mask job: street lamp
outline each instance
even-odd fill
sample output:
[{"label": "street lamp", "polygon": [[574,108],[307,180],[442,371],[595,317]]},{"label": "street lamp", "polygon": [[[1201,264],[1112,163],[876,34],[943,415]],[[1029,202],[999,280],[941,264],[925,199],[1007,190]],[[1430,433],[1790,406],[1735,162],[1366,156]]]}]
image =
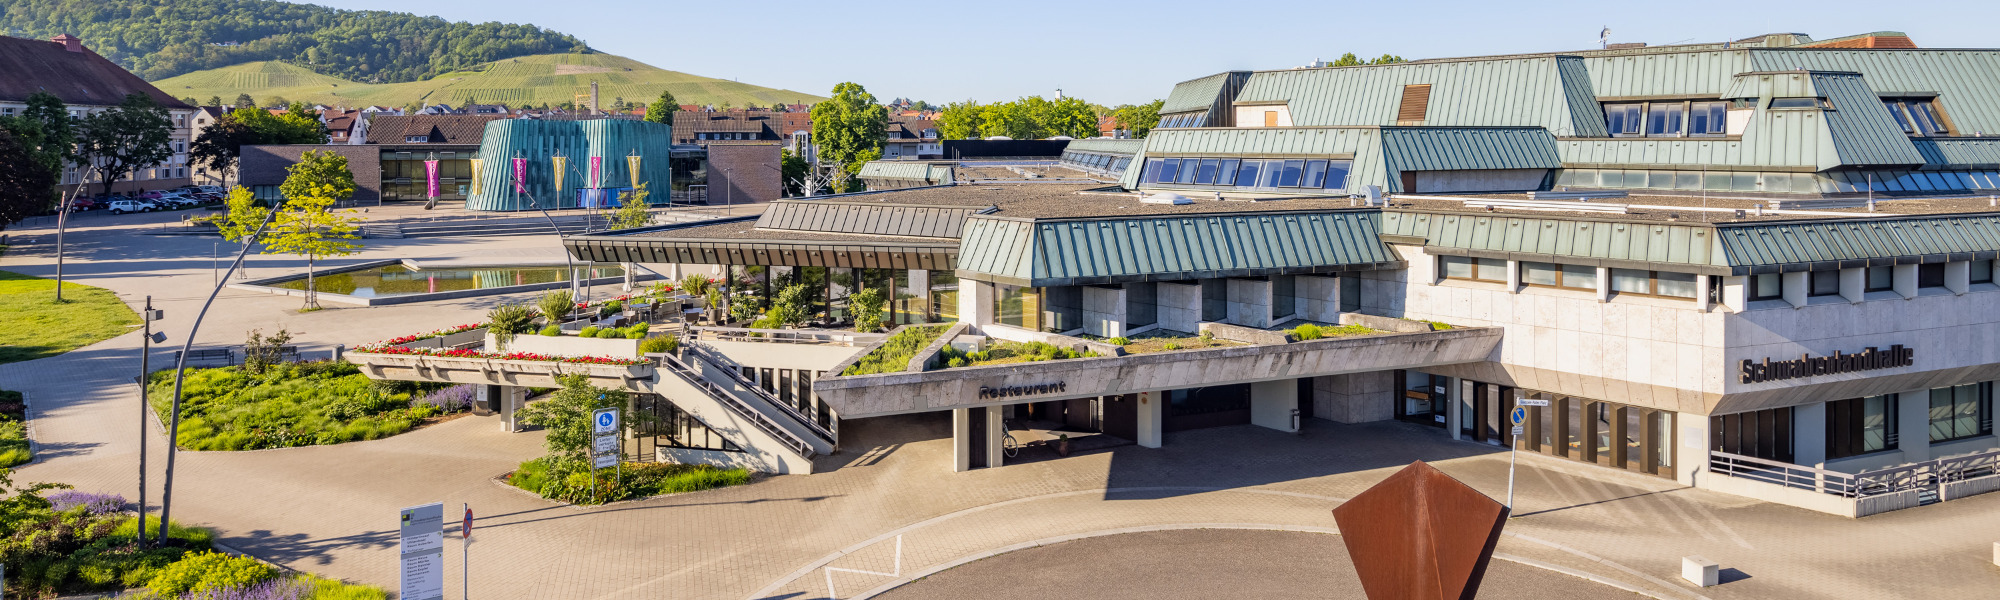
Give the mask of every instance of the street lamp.
[{"label": "street lamp", "polygon": [[63,269],[64,233],[66,229],[66,216],[72,211],[74,203],[78,196],[87,186],[91,171],[99,168],[96,164],[79,165],[78,176],[78,182],[69,195],[59,202],[58,211],[58,239],[57,250],[55,299],[59,303],[63,301],[62,293]]},{"label": "street lamp", "polygon": [[141,419],[139,433],[138,520],[137,535],[137,545],[143,548],[146,543],[146,534],[144,524],[144,517],[148,511],[146,496],[147,453],[146,438],[147,414],[150,410],[148,403],[148,385],[150,349],[152,344],[164,342],[166,338],[165,332],[152,332],[152,322],[163,319],[163,311],[152,308],[152,297],[148,295],[142,316],[145,328],[142,340],[141,373],[137,378],[141,400]]}]

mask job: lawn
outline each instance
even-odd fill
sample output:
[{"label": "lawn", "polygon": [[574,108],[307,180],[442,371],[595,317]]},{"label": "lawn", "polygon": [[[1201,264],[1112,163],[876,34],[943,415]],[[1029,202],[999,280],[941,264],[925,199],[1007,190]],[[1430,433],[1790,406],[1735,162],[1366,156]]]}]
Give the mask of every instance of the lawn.
[{"label": "lawn", "polygon": [[[275,364],[259,374],[247,373],[242,366],[189,370],[183,388],[178,446],[191,450],[248,450],[331,444],[381,438],[399,434],[470,407],[473,387],[370,380],[351,363],[319,361]],[[148,399],[163,423],[168,422],[173,390],[173,371],[167,369],[153,374]]]},{"label": "lawn", "polygon": [[128,332],[127,325],[139,323],[138,316],[109,290],[66,282],[64,303],[54,303],[54,280],[0,270],[0,364],[45,358],[80,348]]},{"label": "lawn", "polygon": [[23,395],[18,391],[0,390],[0,468],[12,467],[29,462],[33,458],[25,431],[25,404]]}]

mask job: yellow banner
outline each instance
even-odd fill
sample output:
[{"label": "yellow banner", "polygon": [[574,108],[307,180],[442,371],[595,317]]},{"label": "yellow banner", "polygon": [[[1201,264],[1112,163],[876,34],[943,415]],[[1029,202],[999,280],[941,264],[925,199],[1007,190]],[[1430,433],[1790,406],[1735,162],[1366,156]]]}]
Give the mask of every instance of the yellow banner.
[{"label": "yellow banner", "polygon": [[637,155],[627,156],[628,168],[632,187],[637,188],[640,184],[640,173],[641,157]]},{"label": "yellow banner", "polygon": [[482,159],[469,159],[471,171],[470,195],[477,195],[481,193],[482,187],[481,183],[482,163]]},{"label": "yellow banner", "polygon": [[566,157],[560,156],[555,156],[551,158],[553,164],[555,189],[558,195],[562,192],[564,179],[566,168]]}]

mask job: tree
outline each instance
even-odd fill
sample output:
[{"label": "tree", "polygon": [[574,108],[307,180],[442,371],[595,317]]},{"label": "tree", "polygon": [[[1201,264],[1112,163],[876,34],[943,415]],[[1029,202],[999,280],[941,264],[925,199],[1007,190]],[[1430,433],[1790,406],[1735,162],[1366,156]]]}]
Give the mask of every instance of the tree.
[{"label": "tree", "polygon": [[38,163],[33,149],[11,132],[0,128],[0,228],[46,210],[52,205],[52,191],[56,185],[55,172],[44,168]]},{"label": "tree", "polygon": [[807,310],[812,297],[812,288],[803,284],[795,284],[781,289],[768,311],[750,327],[762,329],[779,329],[805,322],[808,317]]},{"label": "tree", "polygon": [[351,197],[356,185],[345,157],[330,151],[308,150],[289,170],[289,175],[279,187],[287,201],[273,226],[274,233],[264,251],[300,255],[307,259],[308,276],[303,310],[319,309],[312,270],[318,258],[352,254],[361,245],[346,240],[356,239],[354,217],[331,211],[332,206]]},{"label": "tree", "polygon": [[269,208],[260,205],[250,190],[239,185],[231,189],[225,199],[226,213],[216,221],[220,234],[228,241],[239,242],[246,246],[256,242],[253,236],[268,218]]},{"label": "tree", "polygon": [[1156,100],[1149,103],[1137,105],[1123,105],[1113,110],[1113,116],[1119,128],[1129,131],[1132,138],[1144,138],[1158,123],[1160,119],[1160,110],[1164,104],[1163,100]]},{"label": "tree", "polygon": [[[592,415],[595,411],[608,408],[625,408],[629,401],[628,393],[621,389],[610,389],[593,386],[588,375],[579,372],[559,376],[557,380],[562,387],[545,400],[534,403],[519,409],[523,422],[543,427],[547,432],[545,444],[550,461],[549,470],[551,475],[576,469],[586,469],[593,435]],[[626,419],[629,428],[633,419]]]},{"label": "tree", "polygon": [[1368,64],[1373,65],[1378,65],[1399,63],[1406,62],[1402,57],[1389,54],[1385,54],[1380,57],[1371,60]]},{"label": "tree", "polygon": [[219,107],[223,106],[223,102],[218,94],[217,96],[213,96],[205,103],[201,106],[215,107]]},{"label": "tree", "polygon": [[271,106],[280,107],[287,107],[292,103],[281,96],[275,96],[268,99],[267,101]]},{"label": "tree", "polygon": [[252,96],[247,93],[240,93],[237,97],[233,105],[237,109],[245,108],[253,108],[257,106]]},{"label": "tree", "polygon": [[999,136],[1014,139],[1036,139],[1036,126],[1021,104],[1014,102],[999,102],[983,106],[981,117],[981,137],[992,137]]},{"label": "tree", "polygon": [[43,91],[38,91],[27,99],[20,115],[12,117],[0,117],[0,128],[12,132],[30,152],[36,164],[58,177],[66,164],[74,158],[76,139],[76,119],[70,116],[67,108],[58,97]]},{"label": "tree", "polygon": [[870,287],[851,294],[849,300],[853,310],[853,316],[857,331],[871,333],[881,329],[882,314],[886,301],[882,290],[878,287]]},{"label": "tree", "polygon": [[173,127],[166,110],[149,96],[129,93],[118,106],[85,117],[80,125],[76,152],[79,162],[95,166],[103,175],[104,192],[108,194],[113,183],[134,173],[139,169],[163,163],[174,154],[169,142]]},{"label": "tree", "polygon": [[937,121],[940,137],[949,140],[978,139],[982,130],[983,107],[975,101],[967,101],[950,103],[944,107]]},{"label": "tree", "polygon": [[1344,54],[1329,65],[1335,67],[1358,66],[1365,64],[1354,54],[1350,52]]},{"label": "tree", "polygon": [[627,229],[646,226],[650,223],[651,217],[648,200],[649,192],[647,188],[648,182],[642,182],[639,186],[631,191],[621,193],[620,208],[612,215],[613,229]]},{"label": "tree", "polygon": [[292,104],[284,114],[276,115],[264,110],[253,108],[240,108],[225,114],[196,138],[189,148],[190,162],[218,171],[226,172],[234,168],[242,146],[272,144],[326,144],[329,138],[324,124],[318,118],[318,114],[301,104]]},{"label": "tree", "polygon": [[198,101],[194,97],[190,96],[191,97],[185,97],[181,99],[185,104],[192,106],[199,106]]},{"label": "tree", "polygon": [[1096,111],[1086,102],[1076,97],[1066,97],[1049,103],[1040,119],[1045,137],[1066,136],[1079,139],[1097,137],[1100,133]]},{"label": "tree", "polygon": [[834,167],[840,181],[834,187],[838,189],[846,189],[844,167],[855,162],[864,151],[875,150],[878,154],[885,137],[888,119],[887,111],[861,84],[844,82],[834,86],[831,98],[814,106],[811,111],[812,129],[811,135],[820,159]]},{"label": "tree", "polygon": [[795,154],[788,149],[781,149],[781,178],[784,188],[784,196],[789,197],[804,196],[811,173],[810,165],[801,157]]}]

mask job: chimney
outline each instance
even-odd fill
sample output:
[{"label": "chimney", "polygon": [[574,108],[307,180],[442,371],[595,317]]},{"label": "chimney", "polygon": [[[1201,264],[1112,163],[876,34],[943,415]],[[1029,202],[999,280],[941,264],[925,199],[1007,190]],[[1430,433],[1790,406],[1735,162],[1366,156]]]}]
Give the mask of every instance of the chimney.
[{"label": "chimney", "polygon": [[84,49],[80,38],[66,34],[62,34],[52,38],[52,41],[63,45],[66,51],[76,53],[82,53]]},{"label": "chimney", "polygon": [[593,116],[599,114],[599,87],[597,82],[593,80],[590,86],[590,111]]}]

